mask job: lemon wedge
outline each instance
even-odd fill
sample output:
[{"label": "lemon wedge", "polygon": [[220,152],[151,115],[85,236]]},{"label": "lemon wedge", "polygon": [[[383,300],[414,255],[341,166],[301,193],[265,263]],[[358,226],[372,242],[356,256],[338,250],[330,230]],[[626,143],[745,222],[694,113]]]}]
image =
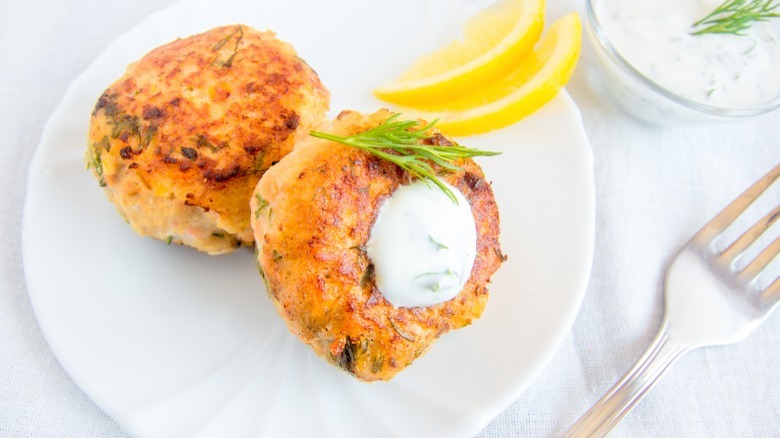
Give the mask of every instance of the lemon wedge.
[{"label": "lemon wedge", "polygon": [[541,34],[544,24],[545,0],[501,0],[472,17],[463,27],[464,41],[454,41],[449,45],[416,61],[397,81],[383,85],[373,91],[376,96],[386,101],[414,107],[429,101],[448,99],[466,89],[478,88],[488,84],[512,70],[520,58],[531,50]]},{"label": "lemon wedge", "polygon": [[416,116],[429,120],[440,118],[438,126],[449,134],[459,136],[481,133],[509,125],[534,112],[554,97],[570,78],[576,66],[581,48],[582,33],[579,15],[574,11],[553,23],[538,42],[535,48],[510,73],[484,88],[474,89],[471,93],[446,101],[427,101],[421,107],[426,113],[411,111]]}]

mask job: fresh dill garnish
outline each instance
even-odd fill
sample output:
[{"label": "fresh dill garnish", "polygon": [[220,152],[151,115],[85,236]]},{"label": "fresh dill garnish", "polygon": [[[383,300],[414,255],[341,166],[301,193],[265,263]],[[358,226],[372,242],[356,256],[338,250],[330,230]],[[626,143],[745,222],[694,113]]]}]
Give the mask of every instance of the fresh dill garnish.
[{"label": "fresh dill garnish", "polygon": [[311,130],[310,135],[315,137],[340,143],[360,149],[397,165],[408,172],[413,177],[432,182],[437,186],[457,205],[457,199],[454,194],[437,176],[431,162],[448,170],[455,171],[463,169],[454,163],[459,160],[479,156],[496,156],[500,152],[485,151],[458,145],[450,146],[438,146],[421,144],[422,140],[430,137],[430,131],[438,121],[437,119],[419,128],[420,122],[413,120],[398,120],[401,114],[397,112],[380,125],[363,132],[348,136],[343,136]]},{"label": "fresh dill garnish", "polygon": [[744,31],[751,27],[754,22],[766,21],[771,18],[780,17],[780,12],[776,11],[780,5],[780,1],[774,0],[727,0],[708,15],[692,25],[693,30],[692,35],[699,35],[709,33],[722,33],[738,35],[744,35]]}]

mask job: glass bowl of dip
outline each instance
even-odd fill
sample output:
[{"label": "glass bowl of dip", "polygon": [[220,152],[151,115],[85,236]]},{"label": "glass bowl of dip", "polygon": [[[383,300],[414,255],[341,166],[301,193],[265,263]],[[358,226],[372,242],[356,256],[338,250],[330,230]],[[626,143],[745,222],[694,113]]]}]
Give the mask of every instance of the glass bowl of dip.
[{"label": "glass bowl of dip", "polygon": [[769,112],[780,106],[780,18],[755,23],[743,35],[723,34],[693,35],[693,24],[714,10],[724,0],[586,0],[587,16],[587,31],[596,55],[601,84],[621,108],[642,121],[658,125],[679,125],[706,124],[736,121]]}]

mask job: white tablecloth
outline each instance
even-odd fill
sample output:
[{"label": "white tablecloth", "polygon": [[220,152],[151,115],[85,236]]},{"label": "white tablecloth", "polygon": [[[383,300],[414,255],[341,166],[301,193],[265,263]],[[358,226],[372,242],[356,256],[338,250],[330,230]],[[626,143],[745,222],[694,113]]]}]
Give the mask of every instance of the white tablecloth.
[{"label": "white tablecloth", "polygon": [[[557,436],[624,373],[652,340],[662,313],[663,273],[673,254],[709,217],[780,160],[780,112],[737,124],[696,128],[657,128],[637,123],[610,104],[592,84],[593,55],[586,44],[580,64],[567,89],[579,105],[594,152],[597,207],[594,263],[588,290],[574,326],[550,364],[521,397],[482,431],[484,437]],[[124,2],[46,0],[38,2],[0,1],[0,185],[2,192],[0,223],[0,436],[124,436],[124,432],[80,391],[61,368],[40,332],[26,292],[20,241],[28,164],[40,139],[42,127],[62,97],[65,89],[111,40],[125,32],[150,13],[171,4],[173,0]],[[618,427],[612,436],[722,436],[780,437],[780,314],[776,314],[746,340],[736,345],[698,350],[681,359],[665,378]],[[551,14],[584,9],[580,1],[568,0],[549,5]],[[775,190],[773,203],[777,204],[780,196]]]}]

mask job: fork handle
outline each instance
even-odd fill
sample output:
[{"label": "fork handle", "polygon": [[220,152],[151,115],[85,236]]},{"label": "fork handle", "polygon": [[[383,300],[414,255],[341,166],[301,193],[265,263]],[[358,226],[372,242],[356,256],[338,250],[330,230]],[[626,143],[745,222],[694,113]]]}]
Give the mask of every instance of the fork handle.
[{"label": "fork handle", "polygon": [[573,438],[578,437],[602,437],[607,435],[612,429],[649,391],[660,379],[676,360],[692,348],[688,346],[677,342],[669,338],[666,322],[664,322],[655,338],[647,350],[631,369],[565,433],[565,437]]}]

